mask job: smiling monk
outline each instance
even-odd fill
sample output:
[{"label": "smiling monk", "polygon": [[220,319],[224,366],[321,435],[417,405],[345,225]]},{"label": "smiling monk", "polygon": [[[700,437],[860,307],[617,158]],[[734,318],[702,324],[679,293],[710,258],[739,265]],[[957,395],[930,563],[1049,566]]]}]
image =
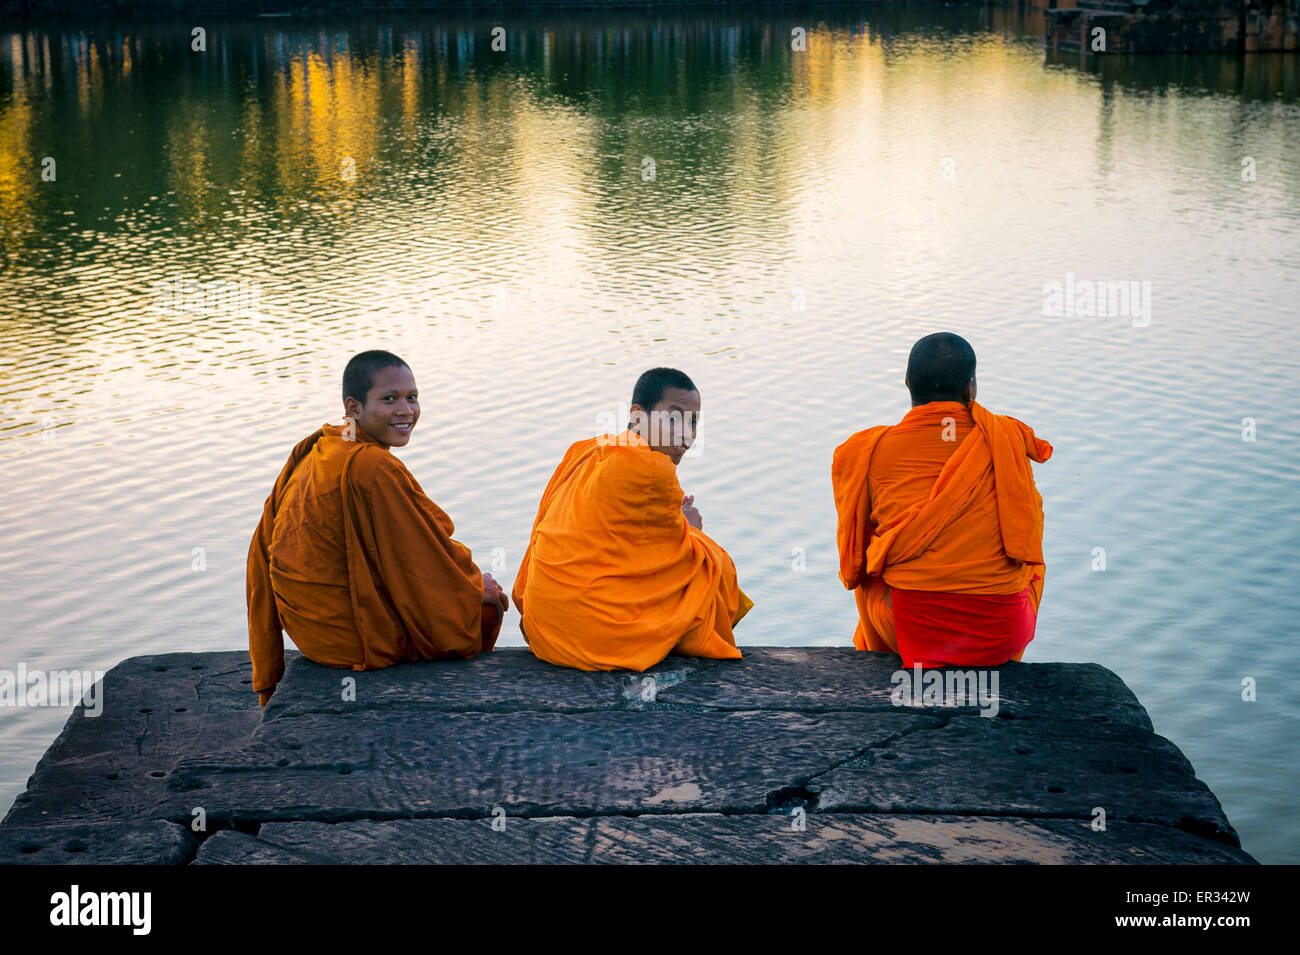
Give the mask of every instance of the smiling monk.
[{"label": "smiling monk", "polygon": [[283,629],[307,658],[324,665],[362,670],[379,669],[404,661],[470,657],[493,648],[508,601],[492,576],[478,571],[467,548],[451,538],[455,526],[388,449],[406,445],[420,416],[417,388],[410,368],[398,357],[386,351],[368,351],[351,358],[343,374],[344,425],[325,425],[296,446],[274,485],[250,545],[247,566],[247,595],[253,686],[265,706],[284,672]]},{"label": "smiling monk", "polygon": [[571,446],[545,489],[513,592],[525,638],[535,656],[550,663],[586,670],[647,670],[672,653],[718,659],[739,659],[732,629],[753,605],[738,586],[735,566],[726,551],[706,534],[693,496],[684,495],[677,479],[677,466],[694,441],[700,413],[700,395],[690,378],[676,369],[654,368],[640,376],[634,390],[628,431],[584,440]]},{"label": "smiling monk", "polygon": [[918,340],[911,352],[905,380],[913,407],[897,425],[870,428],[851,437],[833,454],[832,479],[838,516],[837,534],[842,584],[855,591],[860,620],[853,640],[858,649],[899,652],[905,666],[991,666],[1018,659],[1034,635],[1045,572],[1042,549],[1043,511],[1029,462],[1048,461],[1053,448],[1017,419],[991,413],[976,402],[975,354],[968,342],[953,333],[937,333]]}]

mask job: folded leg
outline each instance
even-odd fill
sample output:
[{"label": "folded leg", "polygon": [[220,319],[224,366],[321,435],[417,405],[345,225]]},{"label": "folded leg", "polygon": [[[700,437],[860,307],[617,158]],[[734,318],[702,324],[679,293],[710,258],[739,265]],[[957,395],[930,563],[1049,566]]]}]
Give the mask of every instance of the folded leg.
[{"label": "folded leg", "polygon": [[881,652],[898,652],[893,610],[889,594],[889,588],[881,577],[870,577],[868,583],[855,589],[854,594],[859,613],[859,623],[854,635],[854,644],[858,649]]}]

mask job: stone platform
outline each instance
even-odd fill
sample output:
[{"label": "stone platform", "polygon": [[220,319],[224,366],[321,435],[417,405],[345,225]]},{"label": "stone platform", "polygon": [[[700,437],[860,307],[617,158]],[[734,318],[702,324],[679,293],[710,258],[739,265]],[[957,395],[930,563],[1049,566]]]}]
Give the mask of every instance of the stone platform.
[{"label": "stone platform", "polygon": [[291,653],[285,678],[264,713],[257,706],[246,652],[177,654],[130,658],[105,675],[102,715],[89,719],[76,710],[0,826],[0,863],[248,864],[253,863],[774,863],[778,862],[1251,863],[1218,802],[1174,744],[1154,733],[1146,712],[1118,676],[1093,664],[1008,664],[1000,668],[996,717],[972,707],[897,706],[890,700],[898,657],[836,648],[745,648],[742,662],[671,657],[646,674],[583,672],[552,667],[523,650],[501,650],[470,661],[412,664],[366,673],[324,668]]}]

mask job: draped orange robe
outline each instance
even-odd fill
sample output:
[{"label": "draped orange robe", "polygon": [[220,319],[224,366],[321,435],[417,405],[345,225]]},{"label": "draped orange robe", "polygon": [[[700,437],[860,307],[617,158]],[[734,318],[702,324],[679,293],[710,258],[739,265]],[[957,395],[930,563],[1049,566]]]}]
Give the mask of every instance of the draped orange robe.
[{"label": "draped orange robe", "polygon": [[1030,427],[1011,417],[992,414],[976,402],[933,402],[915,407],[897,425],[876,427],[857,433],[834,451],[832,479],[838,518],[837,533],[841,583],[854,591],[860,619],[853,640],[858,649],[898,652],[889,588],[957,594],[1017,594],[1027,589],[1035,612],[1041,599],[1045,570],[1041,542],[1043,526],[1042,501],[1034,483],[1029,461],[1043,462],[1051,458],[1052,446],[1036,437]]},{"label": "draped orange robe", "polygon": [[689,525],[681,509],[683,496],[672,461],[633,432],[587,439],[571,446],[544,491],[512,595],[521,616],[521,629],[533,653],[543,661],[585,670],[647,670],[672,653],[718,659],[739,659],[732,629],[753,605],[738,585],[735,567],[727,552],[703,532]]},{"label": "draped orange robe", "polygon": [[284,673],[283,629],[308,659],[330,666],[370,671],[406,661],[472,656],[493,646],[501,623],[495,607],[483,607],[483,580],[468,548],[452,539],[454,523],[424,492],[401,461],[359,427],[349,430],[327,424],[297,445],[275,483],[249,547],[246,587],[253,686],[265,703]]}]

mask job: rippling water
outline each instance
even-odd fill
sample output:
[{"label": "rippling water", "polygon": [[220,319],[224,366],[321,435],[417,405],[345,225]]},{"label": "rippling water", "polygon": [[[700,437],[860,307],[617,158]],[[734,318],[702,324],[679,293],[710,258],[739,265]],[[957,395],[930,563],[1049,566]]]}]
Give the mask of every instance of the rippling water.
[{"label": "rippling water", "polygon": [[[191,51],[189,23],[38,24],[0,35],[0,570],[1,668],[107,668],[130,654],[245,647],[243,557],[264,497],[292,444],[339,412],[338,381],[345,359],[362,348],[387,347],[410,360],[422,389],[423,420],[403,458],[485,565],[512,579],[542,487],[566,446],[620,413],[637,373],[654,363],[680,365],[702,386],[704,432],[680,473],[712,533],[729,548],[756,606],[737,632],[749,644],[847,645],[855,606],[836,578],[829,456],[849,433],[905,414],[904,360],[915,337],[946,328],[968,336],[980,356],[980,401],[1029,422],[1057,451],[1037,472],[1047,511],[1045,603],[1026,661],[1097,661],[1120,673],[1222,801],[1247,850],[1266,862],[1300,862],[1300,826],[1293,805],[1300,598],[1289,563],[1298,551],[1295,303],[1300,299],[1300,125],[1295,56],[1044,59],[1033,21],[997,9],[875,8],[802,18],[802,14],[511,18],[505,53],[491,50],[491,21],[401,18],[213,24],[205,53]],[[1151,283],[1150,323],[1139,317],[1044,316],[1044,285],[1068,278]],[[68,714],[63,709],[0,709],[0,807],[7,806]],[[790,50],[791,27],[807,28],[807,51]],[[501,645],[523,645],[512,613]],[[1240,699],[1246,677],[1258,682],[1257,703]]]}]

